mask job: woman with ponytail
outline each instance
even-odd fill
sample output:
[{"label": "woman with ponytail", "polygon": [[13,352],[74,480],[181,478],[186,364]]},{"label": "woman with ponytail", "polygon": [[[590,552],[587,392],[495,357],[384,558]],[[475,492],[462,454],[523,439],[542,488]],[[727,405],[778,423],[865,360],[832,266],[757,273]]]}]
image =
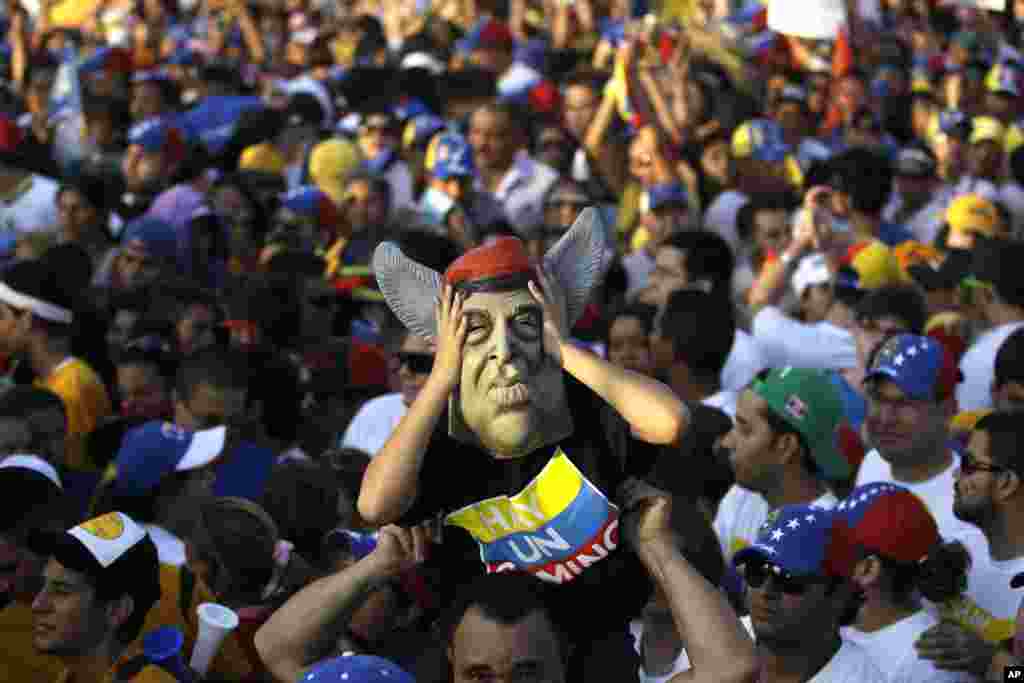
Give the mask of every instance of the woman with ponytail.
[{"label": "woman with ponytail", "polygon": [[928,681],[932,683],[973,680],[968,674],[940,670],[917,654],[914,645],[922,633],[939,622],[922,604],[922,596],[932,603],[941,603],[958,595],[965,589],[970,557],[961,543],[943,543],[934,519],[922,501],[909,490],[891,483],[877,482],[856,488],[837,507],[839,532],[850,549],[851,579],[861,590],[863,600],[852,625],[841,630],[842,637],[861,646],[891,682]]},{"label": "woman with ponytail", "polygon": [[254,670],[258,672],[251,680],[260,680],[266,672],[253,645],[253,636],[271,614],[293,594],[318,577],[310,565],[295,552],[292,544],[281,538],[275,522],[262,507],[246,499],[230,497],[210,499],[199,507],[193,532],[187,545],[188,563],[201,582],[211,589],[218,602],[235,610],[239,614],[240,624],[237,634]]}]

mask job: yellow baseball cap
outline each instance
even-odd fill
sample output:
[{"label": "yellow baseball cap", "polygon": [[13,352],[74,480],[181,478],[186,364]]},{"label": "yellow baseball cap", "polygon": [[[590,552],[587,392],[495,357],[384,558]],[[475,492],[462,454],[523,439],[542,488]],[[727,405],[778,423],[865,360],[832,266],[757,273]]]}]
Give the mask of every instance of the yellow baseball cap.
[{"label": "yellow baseball cap", "polygon": [[971,134],[969,138],[969,144],[975,144],[987,141],[992,141],[1002,145],[1005,143],[1006,135],[1006,128],[1002,123],[993,117],[987,116],[978,116],[973,119],[973,125]]},{"label": "yellow baseball cap", "polygon": [[314,184],[340,206],[344,199],[345,187],[349,177],[361,161],[361,154],[354,143],[340,138],[333,138],[317,144],[312,150],[309,159],[309,175]]},{"label": "yellow baseball cap", "polygon": [[269,143],[262,143],[248,147],[242,152],[239,162],[239,170],[254,171],[279,175],[283,174],[286,165],[285,160],[276,147]]},{"label": "yellow baseball cap", "polygon": [[851,247],[847,254],[847,262],[858,275],[858,285],[860,289],[872,290],[905,281],[896,256],[892,250],[879,240],[870,240],[858,244]]},{"label": "yellow baseball cap", "polygon": [[1002,220],[996,207],[993,203],[978,195],[968,194],[959,197],[952,202],[946,212],[946,221],[952,231],[962,233],[974,233],[993,238],[1002,232]]}]

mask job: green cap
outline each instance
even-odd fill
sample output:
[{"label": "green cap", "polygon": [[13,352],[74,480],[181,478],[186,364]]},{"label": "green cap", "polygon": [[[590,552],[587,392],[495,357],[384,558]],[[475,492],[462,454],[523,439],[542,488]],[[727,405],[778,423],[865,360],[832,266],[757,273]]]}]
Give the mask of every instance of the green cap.
[{"label": "green cap", "polygon": [[770,371],[751,385],[752,391],[764,399],[773,413],[787,422],[803,437],[814,461],[829,480],[844,480],[852,474],[851,465],[838,449],[838,430],[844,419],[844,409],[838,389],[823,371],[788,367]]}]

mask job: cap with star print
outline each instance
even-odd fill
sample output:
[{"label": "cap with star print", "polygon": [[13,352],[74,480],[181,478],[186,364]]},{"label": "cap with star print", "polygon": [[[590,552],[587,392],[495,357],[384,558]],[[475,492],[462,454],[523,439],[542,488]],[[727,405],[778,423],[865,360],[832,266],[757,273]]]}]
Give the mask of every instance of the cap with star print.
[{"label": "cap with star print", "polygon": [[843,538],[838,538],[834,532],[835,511],[807,505],[792,505],[779,508],[761,528],[755,543],[737,553],[732,560],[737,567],[752,561],[768,562],[791,574],[798,576],[826,576],[845,577],[848,573],[847,565],[850,549]]},{"label": "cap with star print", "polygon": [[924,558],[941,539],[936,521],[925,505],[914,493],[903,487],[885,482],[876,482],[857,487],[834,510],[839,531],[848,542],[867,552],[901,563],[915,563]]},{"label": "cap with star print", "polygon": [[959,372],[952,354],[939,342],[931,337],[908,334],[901,334],[888,338],[876,352],[866,376],[866,381],[884,379],[893,382],[909,399],[929,401],[950,396],[959,380]]}]

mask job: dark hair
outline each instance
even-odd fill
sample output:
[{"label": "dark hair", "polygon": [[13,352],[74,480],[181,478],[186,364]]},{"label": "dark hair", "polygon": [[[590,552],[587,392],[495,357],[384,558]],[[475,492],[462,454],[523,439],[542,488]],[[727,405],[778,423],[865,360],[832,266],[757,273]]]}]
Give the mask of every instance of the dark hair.
[{"label": "dark hair", "polygon": [[402,233],[397,241],[400,248],[405,255],[415,261],[438,272],[443,273],[453,261],[457,259],[460,252],[456,244],[448,238],[422,230],[410,230]]},{"label": "dark hair", "polygon": [[657,307],[652,305],[635,302],[628,303],[612,311],[609,317],[609,335],[612,322],[620,318],[632,318],[638,320],[641,324],[645,335],[650,335],[653,330],[655,319],[657,315]]},{"label": "dark hair", "polygon": [[994,385],[998,388],[1004,386],[1010,382],[1024,382],[1024,328],[1017,330],[1006,339],[999,348],[995,356],[994,373]]},{"label": "dark hair", "polygon": [[175,365],[173,359],[166,353],[158,348],[149,348],[130,346],[118,351],[111,360],[115,367],[130,366],[149,367],[153,368],[161,379],[167,381],[173,379],[175,372]]},{"label": "dark hair", "polygon": [[992,461],[1016,471],[1020,476],[1024,477],[1024,459],[1019,455],[1024,447],[1024,423],[1018,415],[1005,412],[995,412],[984,416],[976,424],[974,430],[986,432],[990,439],[989,451]]},{"label": "dark hair", "polygon": [[545,617],[559,643],[562,658],[567,659],[569,652],[567,632],[560,623],[552,605],[553,594],[548,585],[530,575],[516,572],[500,572],[480,576],[457,590],[454,601],[442,616],[440,624],[444,641],[449,647],[453,642],[456,631],[470,609],[476,608],[488,619],[503,625],[514,625],[539,612]]},{"label": "dark hair", "polygon": [[174,385],[178,400],[189,400],[198,386],[206,384],[220,388],[241,389],[249,389],[249,370],[245,356],[236,353],[217,350],[206,350],[186,359],[180,364]]},{"label": "dark hair", "polygon": [[685,363],[694,377],[712,384],[717,384],[735,340],[736,326],[733,307],[730,301],[715,295],[693,290],[679,290],[670,295],[660,320],[658,334],[672,342],[674,359]]},{"label": "dark hair", "polygon": [[352,519],[338,519],[339,497],[349,498],[339,483],[339,478],[328,468],[316,463],[291,463],[275,469],[259,502],[277,524],[282,537],[295,544],[295,549],[303,556],[322,565],[321,554],[321,541],[327,533],[340,524],[347,527],[352,527]]},{"label": "dark hair", "polygon": [[898,602],[908,599],[913,593],[918,592],[931,602],[941,604],[962,594],[966,588],[967,576],[971,561],[969,553],[959,541],[946,543],[940,542],[933,547],[924,558],[916,562],[898,562],[868,549],[861,549],[864,556],[873,555],[879,558],[888,583],[888,589],[891,599]]},{"label": "dark hair", "polygon": [[390,183],[386,177],[362,171],[357,171],[348,177],[345,184],[346,188],[350,188],[355,182],[363,182],[367,183],[372,193],[378,194],[384,197],[389,208],[392,202],[392,188]]},{"label": "dark hair", "polygon": [[927,303],[922,293],[917,287],[910,285],[890,285],[868,292],[858,304],[856,310],[858,319],[876,320],[885,317],[895,317],[908,325],[907,333],[922,334],[927,321]]},{"label": "dark hair", "polygon": [[849,196],[853,210],[867,214],[876,215],[882,211],[891,194],[894,172],[892,165],[886,157],[872,150],[861,148],[854,148],[838,156],[830,162],[833,173],[833,185],[835,189]]},{"label": "dark hair", "polygon": [[672,247],[685,253],[686,269],[692,282],[705,280],[710,283],[712,291],[727,297],[730,291],[735,261],[732,251],[727,242],[715,233],[702,230],[677,232],[660,246],[663,247]]},{"label": "dark hair", "polygon": [[6,417],[30,420],[34,416],[53,410],[66,415],[66,408],[61,398],[51,390],[25,385],[15,385],[4,391],[0,396],[0,417]]},{"label": "dark hair", "polygon": [[754,236],[756,213],[763,211],[792,211],[797,205],[796,197],[789,193],[758,193],[751,196],[750,200],[742,206],[736,216],[736,227],[738,235],[745,241],[750,239]]}]

